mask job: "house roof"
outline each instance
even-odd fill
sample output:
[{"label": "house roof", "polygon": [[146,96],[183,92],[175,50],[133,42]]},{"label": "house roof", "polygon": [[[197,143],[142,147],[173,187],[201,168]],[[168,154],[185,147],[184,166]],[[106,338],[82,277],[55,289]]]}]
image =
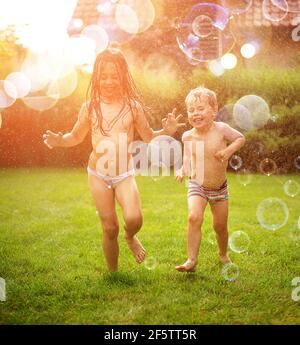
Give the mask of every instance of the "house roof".
[{"label": "house roof", "polygon": [[[263,0],[253,0],[252,5],[247,12],[235,16],[239,26],[253,26],[257,27],[268,26],[286,26],[297,25],[294,20],[300,16],[300,0],[286,0],[289,6],[289,9],[294,12],[288,12],[284,18],[279,21],[272,21],[268,20],[264,17],[262,8]],[[79,0],[73,14],[73,19],[80,18],[83,22],[84,25],[96,24],[101,16],[101,13],[97,10],[100,0]],[[189,1],[165,0],[166,8],[168,8],[168,14],[176,13],[177,15],[187,8]],[[265,0],[267,5],[267,10],[271,15],[276,17],[284,15],[284,12],[279,8],[275,6],[270,7],[271,0]],[[202,1],[193,1],[194,4]],[[205,2],[210,2],[209,0]]]}]

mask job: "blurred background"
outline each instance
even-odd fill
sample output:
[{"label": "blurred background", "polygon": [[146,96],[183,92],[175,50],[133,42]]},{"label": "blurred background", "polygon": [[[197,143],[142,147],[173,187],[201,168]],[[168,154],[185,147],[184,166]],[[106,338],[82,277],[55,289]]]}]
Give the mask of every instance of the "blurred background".
[{"label": "blurred background", "polygon": [[[85,166],[91,149],[90,136],[80,145],[74,148],[49,150],[43,143],[42,134],[47,130],[67,132],[71,129],[76,120],[80,105],[84,102],[95,56],[110,45],[119,46],[126,56],[132,73],[147,106],[151,107],[150,122],[154,129],[161,129],[161,119],[175,107],[185,116],[184,99],[191,88],[203,85],[214,90],[217,94],[219,105],[218,120],[227,122],[244,133],[248,141],[230,165],[230,169],[240,170],[239,157],[243,162],[243,170],[268,174],[299,172],[300,165],[300,0],[199,1],[181,0],[0,0],[0,167],[47,166]],[[176,139],[180,140],[182,132],[176,134]]]}]

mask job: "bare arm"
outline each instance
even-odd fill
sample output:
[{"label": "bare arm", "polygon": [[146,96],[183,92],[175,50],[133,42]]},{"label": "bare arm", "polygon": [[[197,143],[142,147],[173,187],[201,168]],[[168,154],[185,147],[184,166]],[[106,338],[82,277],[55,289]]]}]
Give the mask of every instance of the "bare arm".
[{"label": "bare arm", "polygon": [[89,124],[86,105],[84,104],[81,108],[79,113],[78,118],[71,132],[64,134],[64,135],[60,132],[56,134],[49,130],[43,135],[44,143],[51,149],[54,147],[70,147],[75,146],[81,143],[84,139],[89,130]]},{"label": "bare arm", "polygon": [[222,125],[222,129],[224,136],[225,140],[230,143],[226,148],[226,149],[220,151],[216,153],[216,157],[222,160],[227,160],[237,151],[245,144],[245,139],[244,135],[235,129],[224,123]]},{"label": "bare arm", "polygon": [[192,142],[193,141],[189,140],[189,131],[183,134],[182,139],[184,147],[183,154],[183,163],[182,167],[177,173],[176,180],[181,182],[185,176],[190,176],[191,162]]}]

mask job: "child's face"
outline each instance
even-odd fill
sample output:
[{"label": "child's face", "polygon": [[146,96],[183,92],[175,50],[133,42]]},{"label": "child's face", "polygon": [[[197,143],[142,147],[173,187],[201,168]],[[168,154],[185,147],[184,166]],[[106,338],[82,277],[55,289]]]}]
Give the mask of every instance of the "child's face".
[{"label": "child's face", "polygon": [[100,88],[102,96],[105,97],[109,98],[116,97],[120,96],[122,93],[122,86],[119,76],[118,72],[117,67],[113,62],[109,62],[105,63],[102,69],[100,77]]},{"label": "child's face", "polygon": [[213,123],[217,110],[217,106],[214,110],[209,103],[209,101],[208,96],[204,95],[201,95],[201,97],[197,97],[195,100],[188,103],[187,106],[188,121],[194,128],[201,129],[206,127]]}]

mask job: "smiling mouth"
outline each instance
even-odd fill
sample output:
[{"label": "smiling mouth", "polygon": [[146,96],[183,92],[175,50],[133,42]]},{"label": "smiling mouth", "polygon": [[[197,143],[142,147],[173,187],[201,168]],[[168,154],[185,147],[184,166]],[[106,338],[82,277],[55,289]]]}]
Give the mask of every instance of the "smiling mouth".
[{"label": "smiling mouth", "polygon": [[200,119],[195,119],[193,122],[197,124],[199,124],[204,120]]}]

